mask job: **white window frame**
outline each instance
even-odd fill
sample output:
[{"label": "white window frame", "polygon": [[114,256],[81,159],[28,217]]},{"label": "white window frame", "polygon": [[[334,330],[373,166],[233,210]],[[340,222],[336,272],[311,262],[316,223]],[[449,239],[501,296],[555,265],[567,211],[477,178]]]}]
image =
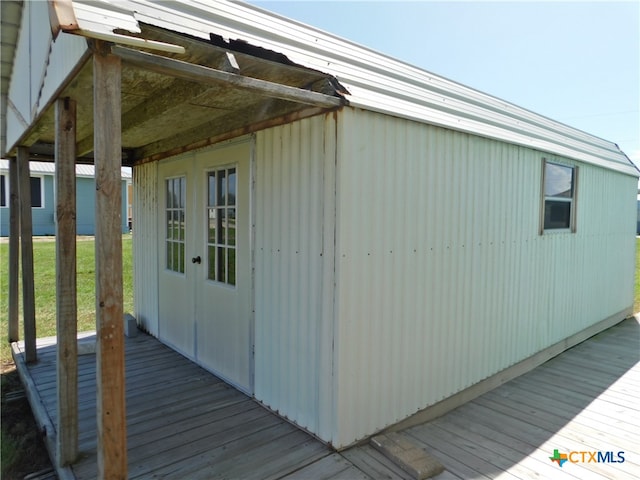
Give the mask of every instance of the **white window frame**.
[{"label": "white window frame", "polygon": [[[165,270],[174,274],[184,276],[187,268],[186,261],[186,242],[188,233],[186,221],[187,217],[187,211],[188,201],[186,193],[187,185],[187,179],[185,175],[176,175],[178,176],[166,177],[164,180],[164,185],[165,197],[167,194],[168,181],[179,180],[184,180],[184,198],[180,200],[185,202],[183,207],[171,205],[167,206],[168,200],[166,197],[163,206],[164,244],[165,248],[164,257],[164,262]],[[184,219],[184,228],[182,237],[173,238],[173,228],[171,238],[169,238],[168,232],[167,213],[171,212],[173,214],[181,211]],[[171,256],[171,265],[169,265],[169,249],[171,248],[173,253],[174,244],[178,246],[178,257],[177,270],[174,264],[175,257]],[[182,272],[180,269],[180,260],[182,260]],[[181,190],[181,197],[183,196]]]},{"label": "white window frame", "polygon": [[[577,229],[576,221],[577,217],[578,174],[579,170],[577,165],[569,164],[543,158],[542,163],[541,188],[540,225],[539,235],[554,233],[575,233]],[[570,198],[550,195],[546,195],[545,186],[546,179],[547,165],[554,165],[572,170],[572,195]],[[565,202],[570,203],[570,210],[569,227],[552,228],[545,227],[545,222],[546,202],[548,201]]]},{"label": "white window frame", "polygon": [[[206,170],[205,181],[205,193],[206,200],[204,221],[206,226],[205,233],[206,257],[206,280],[229,288],[235,289],[237,285],[237,259],[238,251],[237,236],[234,235],[234,241],[232,245],[229,241],[229,223],[225,227],[226,237],[221,241],[217,238],[219,225],[216,220],[216,238],[213,242],[209,237],[210,233],[210,222],[212,218],[217,218],[221,211],[225,213],[224,218],[228,218],[229,211],[233,211],[235,221],[237,221],[238,206],[238,163],[233,163]],[[222,205],[217,204],[218,196],[217,190],[215,197],[216,201],[216,205],[210,205],[209,198],[209,178],[211,174],[218,174],[223,171],[225,175],[225,181],[227,183],[231,169],[235,175],[235,199],[233,204],[229,204],[228,193],[229,195],[229,189],[227,185],[226,192],[225,203]],[[217,256],[218,249],[222,249],[224,253],[224,280],[219,277],[218,263],[219,259]],[[233,284],[229,280],[229,255],[232,250],[234,252],[233,279]],[[215,253],[213,270],[215,278],[211,278],[211,248]],[[215,216],[211,217],[211,212],[216,212]],[[216,178],[216,190],[218,184]]]}]

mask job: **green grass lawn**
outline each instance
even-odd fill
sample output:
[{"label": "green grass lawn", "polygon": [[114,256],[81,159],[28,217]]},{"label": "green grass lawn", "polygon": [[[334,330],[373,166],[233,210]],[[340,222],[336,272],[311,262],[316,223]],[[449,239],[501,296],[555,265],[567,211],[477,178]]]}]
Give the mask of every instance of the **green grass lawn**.
[{"label": "green grass lawn", "polygon": [[[36,322],[37,337],[55,336],[56,332],[55,242],[49,239],[34,241],[34,262]],[[94,239],[80,239],[77,243],[77,285],[78,331],[95,330],[95,270]],[[8,243],[2,243],[0,248],[0,336],[2,340],[0,348],[0,359],[3,365],[11,361],[10,348],[6,341],[8,328]],[[123,239],[123,273],[124,311],[133,313],[133,284],[132,239],[130,234],[124,234]],[[21,322],[20,333],[22,339],[23,331]]]}]

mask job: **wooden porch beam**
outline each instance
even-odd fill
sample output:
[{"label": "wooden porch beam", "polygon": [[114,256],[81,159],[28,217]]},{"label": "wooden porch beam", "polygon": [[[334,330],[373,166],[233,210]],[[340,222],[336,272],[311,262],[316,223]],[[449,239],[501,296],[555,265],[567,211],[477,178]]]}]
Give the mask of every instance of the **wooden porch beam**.
[{"label": "wooden porch beam", "polygon": [[10,343],[15,342],[19,340],[19,249],[19,240],[20,236],[19,227],[19,205],[18,182],[17,159],[14,157],[9,159],[9,213],[10,217],[9,234],[9,264],[8,268],[9,278],[9,301],[8,312],[9,316],[8,321],[8,339]]},{"label": "wooden porch beam", "polygon": [[189,81],[210,84],[217,84],[224,83],[245,90],[265,96],[325,108],[335,108],[343,105],[347,102],[342,98],[330,96],[322,93],[307,90],[215,69],[170,58],[119,46],[113,46],[111,49],[113,54],[132,64],[158,73],[183,79]]},{"label": "wooden porch beam", "polygon": [[20,229],[23,290],[22,288],[23,305],[24,340],[25,344],[25,362],[30,363],[37,361],[36,344],[35,305],[32,226],[32,207],[30,181],[30,169],[29,164],[30,156],[28,147],[20,146],[17,150],[18,189],[20,209]]},{"label": "wooden porch beam", "polygon": [[124,351],[123,291],[122,282],[121,183],[121,62],[119,57],[110,54],[108,45],[97,40],[94,44],[93,66],[94,70],[94,126],[96,201],[96,232],[95,237],[96,271],[97,363],[97,437],[98,479],[127,479],[127,453]]},{"label": "wooden porch beam", "polygon": [[76,187],[75,166],[76,118],[76,102],[69,98],[56,100],[55,109],[55,173],[56,203],[56,298],[57,346],[57,411],[58,425],[56,441],[56,460],[59,466],[69,465],[75,461],[78,455],[78,372],[77,349],[77,301],[76,268]]}]

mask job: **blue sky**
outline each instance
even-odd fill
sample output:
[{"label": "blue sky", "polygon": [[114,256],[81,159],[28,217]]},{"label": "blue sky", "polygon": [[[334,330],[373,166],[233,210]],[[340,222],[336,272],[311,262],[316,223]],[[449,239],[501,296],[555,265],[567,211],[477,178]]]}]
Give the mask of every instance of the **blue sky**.
[{"label": "blue sky", "polygon": [[549,1],[527,2],[475,2],[307,1],[251,1],[254,5],[324,30],[427,70],[616,143],[640,168],[640,2],[561,2]]}]

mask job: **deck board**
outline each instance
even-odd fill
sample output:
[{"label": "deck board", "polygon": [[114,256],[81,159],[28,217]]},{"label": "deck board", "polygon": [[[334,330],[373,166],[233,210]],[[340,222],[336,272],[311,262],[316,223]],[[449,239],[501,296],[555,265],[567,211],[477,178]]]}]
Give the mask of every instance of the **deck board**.
[{"label": "deck board", "polygon": [[[405,433],[416,439],[444,464],[448,471],[466,479],[506,478],[521,480],[549,478],[583,479],[588,480],[637,478],[640,470],[640,327],[637,318],[626,320],[565,352],[533,370],[431,422],[407,429]],[[625,451],[625,463],[566,463],[561,469],[549,459],[555,448],[564,453],[575,451]]]},{"label": "deck board", "polygon": [[[640,330],[637,319],[629,319],[556,357],[534,370],[491,391],[437,419],[405,430],[406,435],[441,461],[447,470],[435,480],[484,480],[496,478],[507,480],[537,480],[560,475],[568,480],[634,478],[640,467]],[[369,445],[358,446],[338,453],[264,408],[258,403],[148,335],[142,334],[125,341],[129,478],[205,479],[209,478],[355,480],[379,479],[406,480],[409,475]],[[81,459],[72,467],[77,480],[96,478],[96,408],[95,353],[79,356],[79,418]],[[55,339],[39,339],[38,344],[38,364],[18,368],[27,368],[49,419],[56,424]],[[626,451],[626,462],[617,464],[567,464],[561,469],[548,459],[555,448],[563,452],[586,450]],[[93,342],[92,337],[82,333],[84,343]]]}]

